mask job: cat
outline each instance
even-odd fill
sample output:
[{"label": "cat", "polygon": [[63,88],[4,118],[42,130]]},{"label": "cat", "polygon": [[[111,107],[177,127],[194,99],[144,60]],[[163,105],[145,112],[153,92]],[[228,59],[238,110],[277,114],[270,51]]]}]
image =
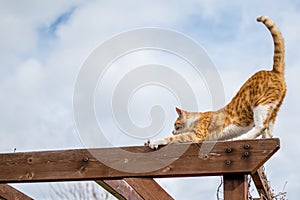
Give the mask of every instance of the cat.
[{"label": "cat", "polygon": [[165,145],[169,143],[178,143],[191,142],[195,143],[207,140],[228,140],[236,138],[239,139],[253,139],[262,136],[262,138],[273,138],[273,128],[276,116],[282,103],[286,93],[286,84],[284,78],[284,71],[285,67],[284,58],[284,43],[282,35],[279,29],[269,17],[265,16],[261,16],[257,18],[257,22],[262,22],[269,30],[272,35],[274,46],[273,69],[269,71],[263,70],[256,73],[246,81],[231,101],[226,106],[219,110],[206,112],[188,112],[178,108],[176,110],[178,117],[174,125],[173,136],[153,142],[148,140],[145,144],[152,149],[157,149],[159,145]]}]

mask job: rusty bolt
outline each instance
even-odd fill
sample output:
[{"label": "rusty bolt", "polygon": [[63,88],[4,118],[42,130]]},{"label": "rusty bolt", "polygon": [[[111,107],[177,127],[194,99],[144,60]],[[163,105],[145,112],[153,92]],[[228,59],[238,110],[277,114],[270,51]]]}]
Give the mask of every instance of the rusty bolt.
[{"label": "rusty bolt", "polygon": [[226,152],[229,153],[233,152],[232,151],[232,149],[230,148],[226,148]]},{"label": "rusty bolt", "polygon": [[226,160],[225,163],[227,165],[229,165],[233,162],[230,160]]},{"label": "rusty bolt", "polygon": [[87,157],[85,157],[81,160],[84,162],[88,162],[89,160],[89,158]]},{"label": "rusty bolt", "polygon": [[249,144],[245,144],[244,147],[244,149],[249,149],[250,147],[250,145]]},{"label": "rusty bolt", "polygon": [[245,151],[243,155],[245,157],[247,157],[251,154],[247,151]]}]

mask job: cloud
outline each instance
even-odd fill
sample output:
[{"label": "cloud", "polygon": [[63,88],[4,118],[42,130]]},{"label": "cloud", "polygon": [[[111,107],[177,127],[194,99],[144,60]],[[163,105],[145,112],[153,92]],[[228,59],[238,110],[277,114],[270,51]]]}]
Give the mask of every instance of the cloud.
[{"label": "cloud", "polygon": [[[31,149],[47,147],[50,148],[56,143],[61,143],[58,147],[66,143],[67,139],[59,139],[53,135],[61,134],[60,131],[65,130],[73,135],[72,126],[72,118],[70,110],[72,106],[66,106],[66,101],[63,95],[55,95],[64,92],[54,88],[63,83],[63,74],[57,84],[53,84],[54,76],[58,72],[53,72],[51,67],[48,62],[43,59],[37,51],[47,51],[47,49],[39,49],[39,27],[51,26],[52,22],[60,18],[62,12],[79,3],[75,1],[71,4],[66,1],[61,1],[60,4],[53,4],[49,2],[40,3],[20,2],[16,5],[16,1],[6,1],[1,3],[1,29],[0,33],[1,39],[0,52],[0,73],[0,90],[3,95],[0,99],[1,104],[0,106],[2,113],[0,117],[5,122],[0,129],[0,135],[5,141],[6,145],[1,147],[3,151],[10,151],[15,147],[19,150]],[[42,139],[48,137],[53,139],[50,146]],[[63,134],[59,138],[65,138]]]}]

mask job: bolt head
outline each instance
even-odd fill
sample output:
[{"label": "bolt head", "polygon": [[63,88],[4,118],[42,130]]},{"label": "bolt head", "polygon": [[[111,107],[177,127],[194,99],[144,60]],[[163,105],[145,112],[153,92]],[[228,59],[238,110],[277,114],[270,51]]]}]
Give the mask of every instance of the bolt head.
[{"label": "bolt head", "polygon": [[226,162],[226,165],[229,165],[233,162],[230,160],[226,160],[225,164]]},{"label": "bolt head", "polygon": [[247,150],[246,152],[244,152],[243,156],[246,157],[250,156],[250,154]]},{"label": "bolt head", "polygon": [[89,158],[87,157],[85,157],[81,160],[84,162],[88,162],[89,160]]},{"label": "bolt head", "polygon": [[230,148],[226,148],[226,152],[229,153],[233,152],[232,151],[232,149]]}]

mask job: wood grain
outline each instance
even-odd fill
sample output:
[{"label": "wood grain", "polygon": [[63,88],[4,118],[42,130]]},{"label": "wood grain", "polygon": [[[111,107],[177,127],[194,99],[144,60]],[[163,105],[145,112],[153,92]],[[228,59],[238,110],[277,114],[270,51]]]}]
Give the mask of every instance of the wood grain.
[{"label": "wood grain", "polygon": [[137,192],[146,200],[173,200],[173,199],[157,182],[151,178],[125,178],[124,180]]},{"label": "wood grain", "polygon": [[5,184],[0,184],[0,199],[4,199],[11,200],[11,199],[18,200],[32,200],[32,198],[23,193],[19,191],[13,187],[9,185]]},{"label": "wood grain", "polygon": [[[200,155],[200,148],[203,144],[172,144],[153,151],[144,146],[134,147],[126,147],[122,148],[124,153],[120,153],[120,148],[79,149],[73,150],[35,152],[0,154],[0,182],[4,183],[60,181],[81,180],[102,180],[130,178],[143,178],[200,176],[221,175],[231,173],[253,173],[267,161],[279,148],[279,139],[262,139],[258,140],[253,140],[222,142],[217,142],[209,153],[205,155]],[[180,149],[186,149],[180,156],[176,153]],[[133,154],[137,156],[129,156],[127,152]],[[171,161],[169,164],[164,162],[167,160]]]},{"label": "wood grain", "polygon": [[273,195],[268,181],[264,170],[263,167],[260,167],[257,171],[251,174],[253,180],[259,195],[261,196],[261,199],[273,199]]},{"label": "wood grain", "polygon": [[224,175],[224,199],[227,200],[248,200],[248,186],[247,175],[243,174],[228,174]]},{"label": "wood grain", "polygon": [[96,180],[95,182],[105,189],[109,192],[119,200],[142,200],[144,199],[124,180]]}]

